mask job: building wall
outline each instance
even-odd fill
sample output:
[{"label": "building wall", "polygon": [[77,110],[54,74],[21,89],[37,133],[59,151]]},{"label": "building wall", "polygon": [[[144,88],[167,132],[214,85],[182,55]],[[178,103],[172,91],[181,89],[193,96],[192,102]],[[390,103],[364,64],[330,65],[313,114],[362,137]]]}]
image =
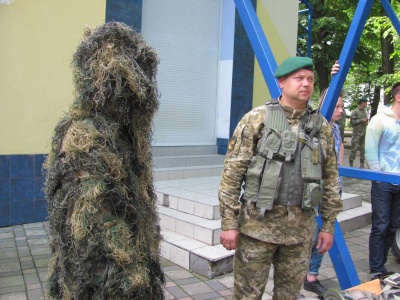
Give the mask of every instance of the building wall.
[{"label": "building wall", "polygon": [[[252,108],[263,104],[270,96],[267,86],[255,56],[239,15],[236,10],[234,29],[234,49],[232,61],[233,67],[231,101],[230,105],[219,116],[217,145],[219,154],[225,154],[229,139],[241,118],[247,112]],[[298,2],[290,0],[273,1],[263,0],[252,0],[251,2],[256,10],[258,17],[276,61],[278,64],[288,57],[296,55],[298,12]],[[229,120],[229,124],[220,122],[227,119]],[[229,117],[223,117],[224,113],[229,115]],[[229,126],[229,130],[225,129]]]},{"label": "building wall", "polygon": [[105,0],[38,0],[32,1],[16,0],[9,5],[0,4],[0,126],[0,226],[26,223],[44,220],[47,216],[46,202],[42,191],[44,179],[42,168],[45,154],[49,152],[52,132],[56,124],[73,100],[72,72],[69,66],[75,49],[81,37],[85,26],[94,27],[104,22],[105,14]]},{"label": "building wall", "polygon": [[[47,217],[47,209],[43,191],[44,176],[42,172],[42,164],[50,148],[52,132],[56,124],[73,100],[73,88],[70,61],[86,25],[94,27],[107,21],[122,21],[140,31],[142,19],[142,0],[40,0],[32,1],[16,0],[9,5],[0,4],[0,39],[2,43],[0,51],[0,142],[0,226],[6,226],[41,221]],[[228,140],[241,117],[253,107],[264,101],[268,93],[252,49],[240,19],[235,9],[233,0],[222,0],[222,24],[218,87],[218,108],[217,143],[221,154],[225,153]],[[252,0],[260,18],[278,63],[290,55],[294,55],[297,31],[297,1],[287,0],[276,1]],[[287,14],[290,9],[293,21],[287,22]],[[278,22],[285,18],[284,25]]]}]

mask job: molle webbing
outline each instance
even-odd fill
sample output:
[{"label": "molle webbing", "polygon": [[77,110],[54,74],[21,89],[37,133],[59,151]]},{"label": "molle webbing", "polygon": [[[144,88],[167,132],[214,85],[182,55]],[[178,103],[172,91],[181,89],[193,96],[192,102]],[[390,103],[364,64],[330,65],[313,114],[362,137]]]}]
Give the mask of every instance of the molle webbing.
[{"label": "molle webbing", "polygon": [[[252,161],[247,171],[246,178],[245,191],[243,197],[247,202],[247,206],[249,210],[251,202],[256,202],[256,206],[260,211],[258,217],[261,221],[266,210],[271,210],[274,203],[275,204],[302,206],[303,194],[305,185],[311,182],[315,182],[321,180],[321,155],[315,162],[311,162],[309,153],[312,148],[308,144],[317,141],[318,151],[321,151],[318,139],[313,136],[320,131],[322,123],[322,116],[313,113],[309,107],[299,123],[297,132],[293,132],[286,117],[283,109],[275,98],[274,99],[266,103],[266,119],[264,133],[257,147],[257,152]],[[310,174],[302,174],[302,167],[310,168],[310,161],[312,166]],[[299,132],[303,136],[308,138],[299,141]],[[311,142],[309,134],[312,134]],[[307,144],[307,149],[303,148]]]}]

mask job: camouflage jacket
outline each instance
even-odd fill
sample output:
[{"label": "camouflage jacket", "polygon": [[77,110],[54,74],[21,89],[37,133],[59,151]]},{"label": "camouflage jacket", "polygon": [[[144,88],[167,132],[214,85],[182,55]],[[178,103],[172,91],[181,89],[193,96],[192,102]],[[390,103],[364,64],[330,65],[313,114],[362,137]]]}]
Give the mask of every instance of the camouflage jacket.
[{"label": "camouflage jacket", "polygon": [[[306,213],[299,207],[290,207],[274,204],[272,210],[266,212],[262,221],[257,220],[258,210],[253,203],[250,207],[250,213],[247,214],[245,204],[241,204],[238,200],[241,192],[241,188],[247,169],[256,150],[258,142],[263,134],[266,114],[266,107],[263,105],[252,110],[246,114],[238,124],[230,141],[221,178],[219,189],[219,196],[222,230],[238,229],[243,234],[268,242],[287,245],[301,243],[311,239],[313,228],[313,217]],[[325,158],[322,168],[322,175],[324,182],[324,191],[321,211],[323,223],[322,231],[333,233],[335,219],[342,208],[342,204],[339,194],[337,163],[331,128],[325,118],[319,134]],[[296,110],[284,106],[284,111],[292,130],[297,132],[298,125],[306,110]]]},{"label": "camouflage jacket", "polygon": [[367,118],[368,118],[368,115],[366,110],[365,109],[361,109],[357,107],[354,111],[352,111],[350,119],[351,126],[353,127],[353,133],[360,134],[365,134],[366,129],[368,122],[363,122],[362,119]]}]

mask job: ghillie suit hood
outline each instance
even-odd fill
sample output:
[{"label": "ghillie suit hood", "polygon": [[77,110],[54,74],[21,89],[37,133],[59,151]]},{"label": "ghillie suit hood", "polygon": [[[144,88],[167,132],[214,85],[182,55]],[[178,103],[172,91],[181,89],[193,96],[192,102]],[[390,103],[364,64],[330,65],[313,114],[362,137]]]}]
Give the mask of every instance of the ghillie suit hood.
[{"label": "ghillie suit hood", "polygon": [[158,58],[156,52],[147,44],[140,35],[122,23],[110,22],[91,30],[87,29],[73,57],[72,67],[74,73],[75,99],[68,112],[55,128],[51,151],[45,163],[47,174],[45,190],[50,218],[50,226],[52,258],[49,267],[49,279],[46,298],[53,299],[163,299],[164,276],[159,261],[160,232],[156,210],[152,173],[151,145],[152,119],[159,105],[155,80]]}]

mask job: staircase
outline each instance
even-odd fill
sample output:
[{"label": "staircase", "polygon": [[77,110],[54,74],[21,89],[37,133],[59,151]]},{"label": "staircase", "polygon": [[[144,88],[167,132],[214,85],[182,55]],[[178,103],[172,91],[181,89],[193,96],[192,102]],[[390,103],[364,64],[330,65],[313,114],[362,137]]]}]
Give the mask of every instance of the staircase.
[{"label": "staircase", "polygon": [[[223,165],[224,155],[216,155],[216,146],[195,146],[193,147],[153,147],[153,153],[154,173],[158,210],[163,238],[161,245],[161,256],[195,273],[211,278],[232,271],[232,264],[234,251],[228,251],[219,244],[220,226],[219,203],[217,198],[220,175]],[[343,232],[347,232],[370,224],[370,218],[371,208],[369,203],[363,202],[360,195],[343,193],[343,212],[337,217]]]}]

